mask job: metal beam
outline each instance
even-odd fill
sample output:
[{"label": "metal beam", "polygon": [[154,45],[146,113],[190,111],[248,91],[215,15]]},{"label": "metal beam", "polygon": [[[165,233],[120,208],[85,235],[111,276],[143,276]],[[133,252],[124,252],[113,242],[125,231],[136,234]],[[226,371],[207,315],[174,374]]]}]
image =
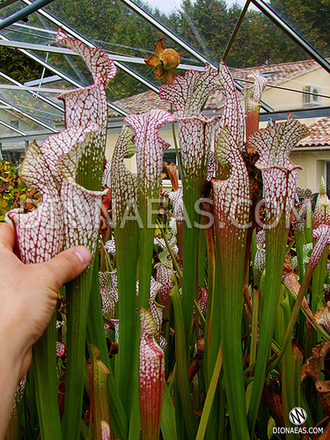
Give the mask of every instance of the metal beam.
[{"label": "metal beam", "polygon": [[[291,110],[289,112],[293,117],[295,119],[316,118],[320,118],[330,116],[330,105],[325,107],[311,108]],[[268,121],[270,118],[275,121],[278,120],[286,120],[288,116],[288,111],[276,111],[269,113],[260,113],[259,121]]]},{"label": "metal beam", "polygon": [[34,122],[38,125],[42,126],[47,129],[54,133],[58,133],[58,130],[55,129],[47,124],[46,124],[33,116],[26,113],[18,108],[7,102],[1,99],[0,100],[0,104],[3,104],[9,106],[9,110],[13,110],[13,111],[17,112],[28,119]]},{"label": "metal beam", "polygon": [[251,0],[246,0],[246,1],[242,10],[239,17],[231,36],[224,53],[222,59],[225,62],[228,55],[230,51],[238,32],[243,20],[250,5]]},{"label": "metal beam", "polygon": [[[304,95],[308,95],[321,97],[325,98],[330,99],[330,95],[321,94],[312,92],[308,92],[305,90],[294,89],[292,88],[282,86],[278,86],[274,85],[266,84],[266,88],[269,89],[276,89],[283,90],[287,91]],[[245,79],[238,79],[242,82],[247,83],[254,85],[254,81]]]},{"label": "metal beam", "polygon": [[315,146],[294,147],[290,154],[292,153],[299,152],[314,151],[312,152],[319,151],[328,151],[330,150],[330,146],[329,145],[323,146],[319,145],[315,145]]},{"label": "metal beam", "polygon": [[48,136],[53,134],[54,133],[47,130],[43,131],[37,131],[35,130],[32,132],[27,133],[24,137],[20,135],[1,134],[0,137],[0,142],[4,143],[7,142],[18,142],[23,140],[29,142],[33,140],[37,140],[39,142],[43,142]]},{"label": "metal beam", "polygon": [[254,5],[268,18],[278,27],[289,37],[301,48],[312,58],[319,64],[330,74],[330,63],[316,50],[311,47],[305,39],[301,37],[298,33],[281,18],[277,15],[273,9],[262,0],[251,0]]},{"label": "metal beam", "polygon": [[[27,50],[23,49],[18,49],[27,56],[34,60],[66,81],[71,84],[78,88],[84,87],[85,86],[81,84],[64,74],[48,63],[42,60]],[[127,112],[121,109],[115,105],[111,103],[108,102],[109,107],[111,108],[120,114],[127,116],[128,114]],[[0,39],[4,40],[8,40],[8,38],[7,38],[2,35],[0,35]],[[64,90],[61,91],[64,92]]]},{"label": "metal beam", "polygon": [[[330,116],[330,106],[321,106],[323,107],[306,108],[298,109],[287,111],[282,111],[262,112],[259,117],[259,121],[267,121],[271,118],[273,121],[286,120],[289,112],[293,117],[295,119],[300,119],[298,120],[309,118],[321,118],[326,116]],[[217,116],[221,119],[221,115],[219,110],[204,110],[203,112],[207,117]]]},{"label": "metal beam", "polygon": [[[54,24],[59,27],[60,27],[74,38],[84,43],[88,47],[97,47],[96,45],[91,43],[91,42],[69,27],[42,9],[37,11]],[[157,93],[159,92],[159,89],[150,82],[145,79],[140,75],[130,69],[118,61],[114,61],[115,65],[126,73],[133,77],[146,86]],[[110,107],[116,111],[126,116],[128,113],[123,110],[117,108],[117,109],[113,108],[109,102]],[[33,3],[29,0],[20,0],[27,4]]]},{"label": "metal beam", "polygon": [[28,81],[23,84],[25,86],[31,87],[35,86],[39,86],[42,84],[53,83],[61,80],[62,78],[57,75],[53,75],[51,76],[45,77],[34,80]]},{"label": "metal beam", "polygon": [[2,9],[16,2],[17,1],[19,0],[0,0],[0,9]]},{"label": "metal beam", "polygon": [[[42,87],[31,87],[20,85],[14,85],[0,84],[0,89],[9,90],[20,90],[22,91],[33,92],[33,95],[35,95],[39,92],[53,93],[60,94],[58,93],[63,93],[63,89],[59,89]],[[71,91],[76,89],[71,89],[69,90],[64,90],[67,91]]]},{"label": "metal beam", "polygon": [[[136,4],[131,0],[119,0],[139,15],[158,30],[175,42],[191,55],[193,56],[204,64],[207,63],[215,68],[219,66],[209,60],[188,44],[183,41],[170,30]],[[268,112],[274,110],[262,101],[261,102],[261,106],[264,110]],[[244,88],[242,85],[235,81],[236,88],[240,91]]]},{"label": "metal beam", "polygon": [[[68,55],[73,56],[78,56],[80,55],[70,49],[62,47],[37,44],[18,41],[9,40],[7,41],[3,40],[0,42],[0,46],[4,46],[12,48],[18,48],[23,49],[40,51],[50,53],[56,53]],[[128,63],[143,64],[144,66],[145,62],[144,59],[140,57],[135,57],[120,55],[112,54],[112,53],[107,55],[114,61],[126,62]]]},{"label": "metal beam", "polygon": [[[37,88],[32,91],[30,90],[31,88],[27,86],[29,88],[28,92],[35,98],[39,99],[44,102],[63,113],[64,113],[64,108],[53,101],[45,97],[39,93],[41,88]],[[0,76],[4,78],[8,81],[15,85],[17,88],[21,89],[25,87],[27,87],[5,74],[1,72],[0,71]]]},{"label": "metal beam", "polygon": [[55,46],[50,46],[25,42],[9,40],[3,40],[0,42],[0,46],[5,46],[11,48],[17,48],[30,50],[34,50],[52,53],[58,53],[72,55],[75,53],[72,50]]},{"label": "metal beam", "polygon": [[[178,44],[196,58],[200,60],[203,64],[208,63],[217,69],[218,66],[211,62],[188,44],[183,41],[167,28],[130,0],[120,0],[137,13],[143,18]],[[42,9],[37,11],[54,24],[62,28],[66,32],[76,39],[82,42],[89,47],[98,47],[72,29]],[[118,61],[114,61],[116,66],[158,94],[160,89],[135,72]],[[261,102],[261,108],[268,112],[274,110],[262,101]],[[113,105],[109,103],[110,107],[121,114],[128,115],[123,110],[119,111],[113,107]],[[236,88],[241,91],[244,87],[235,81]],[[21,0],[27,4],[31,4],[31,0]],[[193,66],[188,67],[193,69]]]},{"label": "metal beam", "polygon": [[0,22],[0,30],[1,30],[12,24],[29,15],[46,5],[50,3],[55,0],[37,0],[30,4],[26,7],[18,11]]},{"label": "metal beam", "polygon": [[134,11],[150,24],[167,36],[181,47],[187,52],[189,53],[197,59],[204,64],[207,63],[211,64],[213,67],[218,68],[214,63],[205,57],[191,46],[185,42],[180,38],[176,35],[169,29],[152,16],[131,0],[119,0],[124,4]]},{"label": "metal beam", "polygon": [[[0,125],[2,125],[19,134],[22,136],[26,136],[27,134],[24,132],[16,128],[11,125],[0,119]],[[0,136],[1,138],[1,133]]]},{"label": "metal beam", "polygon": [[[16,27],[25,29],[38,31],[38,32],[47,34],[47,36],[52,35],[52,34],[56,36],[57,32],[56,30],[41,28],[37,26],[32,26],[31,23],[27,24],[22,22],[17,22],[12,24],[13,27]],[[18,32],[20,32],[19,29]],[[15,31],[16,33],[16,30]]]}]

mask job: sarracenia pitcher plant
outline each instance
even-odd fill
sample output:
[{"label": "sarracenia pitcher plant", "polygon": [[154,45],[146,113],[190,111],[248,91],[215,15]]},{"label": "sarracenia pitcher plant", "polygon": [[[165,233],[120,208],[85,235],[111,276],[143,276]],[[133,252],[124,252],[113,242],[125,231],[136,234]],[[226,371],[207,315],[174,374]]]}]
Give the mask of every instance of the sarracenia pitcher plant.
[{"label": "sarracenia pitcher plant", "polygon": [[[328,255],[330,243],[329,204],[323,183],[313,214],[310,189],[296,189],[299,168],[288,157],[299,140],[308,134],[307,128],[289,115],[287,120],[259,130],[259,105],[265,80],[254,73],[255,85],[239,95],[229,69],[222,63],[217,70],[208,65],[203,72],[189,71],[183,76],[174,76],[182,55],[171,49],[165,49],[161,39],[148,63],[167,83],[160,88],[160,96],[172,110],[155,109],[126,117],[111,158],[103,167],[108,123],[106,86],[116,73],[116,67],[104,51],[86,47],[59,30],[57,41],[81,55],[92,73],[94,85],[64,93],[65,131],[48,137],[40,146],[34,141],[29,144],[20,177],[42,197],[38,208],[27,214],[11,210],[7,219],[15,224],[19,254],[25,264],[47,261],[63,249],[76,245],[86,245],[94,256],[84,275],[60,289],[56,311],[44,335],[34,348],[32,365],[25,380],[19,387],[7,438],[73,440],[83,439],[158,440],[222,440],[327,438],[330,429],[326,417],[330,416],[327,379],[330,373],[326,356],[330,338],[329,276]],[[221,109],[221,117],[207,118],[202,109],[211,94]],[[177,145],[179,174],[176,165],[163,163],[164,152],[171,146]],[[173,188],[164,190],[162,183],[163,173],[169,173]],[[127,160],[136,155],[136,171],[127,168]],[[173,144],[166,130],[172,125]]]}]

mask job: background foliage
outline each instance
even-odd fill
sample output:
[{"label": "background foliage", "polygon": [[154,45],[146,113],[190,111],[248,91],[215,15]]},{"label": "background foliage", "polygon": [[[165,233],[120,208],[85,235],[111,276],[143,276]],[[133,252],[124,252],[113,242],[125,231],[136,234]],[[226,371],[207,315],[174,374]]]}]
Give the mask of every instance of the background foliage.
[{"label": "background foliage", "polygon": [[5,215],[9,210],[22,207],[26,213],[35,208],[39,198],[38,193],[34,190],[30,190],[19,177],[18,170],[6,161],[0,161],[0,223],[4,221]]}]

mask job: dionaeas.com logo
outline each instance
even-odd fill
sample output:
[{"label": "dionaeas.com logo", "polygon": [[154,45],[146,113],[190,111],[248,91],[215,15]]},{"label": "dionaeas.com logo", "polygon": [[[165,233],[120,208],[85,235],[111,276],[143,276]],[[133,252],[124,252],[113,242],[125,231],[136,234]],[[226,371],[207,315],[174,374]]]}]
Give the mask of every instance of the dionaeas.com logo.
[{"label": "dionaeas.com logo", "polygon": [[308,427],[304,424],[307,419],[307,414],[306,410],[300,407],[295,407],[290,411],[288,416],[291,423],[296,426],[286,427],[273,427],[273,434],[294,434],[298,435],[305,434],[323,434],[323,427]]},{"label": "dionaeas.com logo", "polygon": [[307,414],[305,410],[303,408],[299,407],[294,407],[289,413],[289,419],[291,423],[298,426],[303,424],[307,419]]}]

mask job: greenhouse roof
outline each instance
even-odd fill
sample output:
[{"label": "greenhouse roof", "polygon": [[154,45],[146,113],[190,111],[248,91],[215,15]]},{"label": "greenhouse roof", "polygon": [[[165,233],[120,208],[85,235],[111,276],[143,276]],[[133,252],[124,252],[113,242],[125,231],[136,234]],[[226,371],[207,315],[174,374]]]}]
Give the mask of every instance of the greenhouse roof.
[{"label": "greenhouse roof", "polygon": [[[164,37],[164,47],[170,47],[184,53],[177,74],[183,74],[189,69],[203,70],[206,62],[217,68],[222,59],[231,67],[238,89],[244,88],[249,82],[248,74],[257,70],[268,79],[267,87],[270,92],[264,95],[261,117],[277,119],[290,110],[301,118],[330,116],[330,40],[327,32],[322,33],[330,7],[324,2],[289,2],[282,0],[254,0],[232,4],[223,0],[185,0],[175,3],[152,0],[152,4],[141,2],[135,3],[130,0],[34,0],[0,0],[0,46],[15,48],[36,61],[44,68],[40,78],[22,84],[6,73],[0,57],[0,143],[9,142],[13,145],[20,139],[28,140],[34,137],[42,137],[63,130],[63,104],[56,97],[63,91],[78,87],[84,87],[92,83],[91,75],[79,56],[54,42],[59,26],[72,37],[81,40],[84,44],[103,48],[118,67],[118,76],[107,86],[110,125],[121,123],[122,117],[133,112],[143,112],[155,107],[164,106],[157,94],[162,82],[157,80],[152,69],[143,61],[154,53],[155,45],[159,38]],[[211,96],[205,107],[206,111],[221,111],[219,96]],[[279,105],[271,92],[282,92]]]}]

